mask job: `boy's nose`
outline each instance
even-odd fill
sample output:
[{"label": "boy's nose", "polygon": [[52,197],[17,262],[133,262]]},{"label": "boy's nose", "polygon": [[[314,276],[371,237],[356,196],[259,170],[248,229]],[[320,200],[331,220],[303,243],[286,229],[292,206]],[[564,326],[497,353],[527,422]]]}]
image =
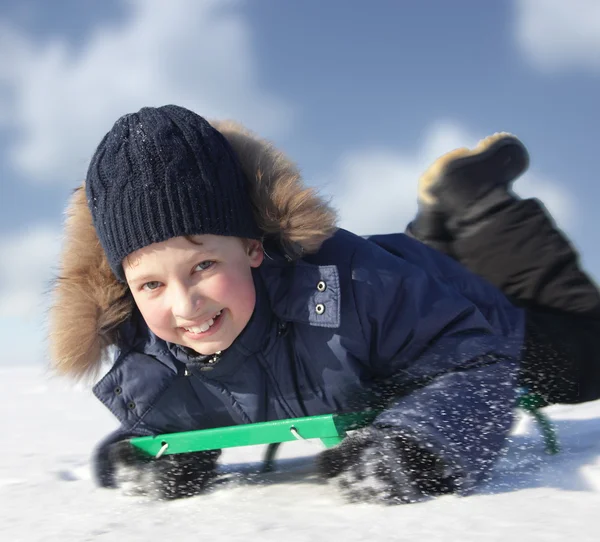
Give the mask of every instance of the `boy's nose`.
[{"label": "boy's nose", "polygon": [[184,288],[179,288],[173,293],[172,310],[174,316],[183,319],[192,319],[201,312],[202,306],[202,296],[196,292],[191,291]]}]

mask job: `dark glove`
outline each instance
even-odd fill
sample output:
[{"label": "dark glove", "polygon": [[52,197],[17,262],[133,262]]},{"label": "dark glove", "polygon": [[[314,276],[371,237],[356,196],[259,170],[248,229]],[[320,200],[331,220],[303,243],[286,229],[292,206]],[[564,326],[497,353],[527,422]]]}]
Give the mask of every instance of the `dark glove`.
[{"label": "dark glove", "polygon": [[394,504],[417,502],[431,496],[451,493],[455,490],[452,478],[443,462],[430,452],[418,446],[413,440],[393,433],[389,430],[368,427],[357,431],[347,437],[337,446],[323,451],[317,458],[319,472],[327,479],[333,479],[344,496],[351,501],[367,501]]},{"label": "dark glove", "polygon": [[215,476],[217,461],[221,451],[216,450],[179,454],[165,455],[157,459],[145,454],[130,444],[128,440],[123,440],[109,445],[107,451],[107,461],[111,469],[111,486],[120,488],[127,495],[145,495],[160,499],[172,499],[196,495],[203,491]]}]

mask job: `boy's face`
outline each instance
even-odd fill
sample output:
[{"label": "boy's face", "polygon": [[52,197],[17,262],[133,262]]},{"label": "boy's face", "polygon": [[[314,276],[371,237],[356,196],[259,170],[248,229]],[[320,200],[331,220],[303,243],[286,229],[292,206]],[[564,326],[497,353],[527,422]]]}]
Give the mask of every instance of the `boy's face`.
[{"label": "boy's face", "polygon": [[246,326],[253,313],[256,297],[251,268],[259,266],[263,260],[263,250],[258,241],[215,235],[198,235],[192,237],[193,242],[181,236],[147,246],[129,255],[123,262],[126,278],[136,303],[147,325],[157,336],[166,341],[186,346],[201,354],[209,355],[229,347]]}]

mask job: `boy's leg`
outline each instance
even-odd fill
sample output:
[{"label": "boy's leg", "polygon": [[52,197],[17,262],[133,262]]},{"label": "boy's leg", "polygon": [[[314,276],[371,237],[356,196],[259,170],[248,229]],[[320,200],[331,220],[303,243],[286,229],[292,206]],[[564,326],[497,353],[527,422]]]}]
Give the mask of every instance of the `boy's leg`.
[{"label": "boy's leg", "polygon": [[475,205],[462,216],[452,220],[455,238],[451,248],[457,259],[470,270],[490,281],[518,304],[526,307],[564,311],[568,313],[600,318],[600,294],[595,284],[581,268],[578,254],[562,232],[558,230],[553,220],[542,204],[534,199],[520,199],[506,192],[497,194],[495,206],[491,196],[479,206]]},{"label": "boy's leg", "polygon": [[[433,167],[434,179],[426,173],[421,182],[420,193],[426,192],[426,197],[420,197],[420,212],[409,229],[418,238],[453,256],[469,269],[497,286],[517,304],[523,306],[527,312],[527,341],[523,374],[524,381],[543,392],[553,402],[578,402],[599,398],[600,392],[600,295],[596,286],[580,268],[578,255],[542,205],[536,200],[522,200],[510,192],[510,183],[527,168],[526,151],[515,138],[499,135],[484,141],[473,151],[462,149],[439,159]],[[440,216],[445,220],[444,244],[431,242],[431,232],[443,231]],[[512,161],[513,167],[503,168]]]},{"label": "boy's leg", "polygon": [[557,228],[542,204],[535,200],[522,200],[512,196],[495,209],[491,208],[474,221],[461,221],[452,228],[458,235],[452,246],[455,257],[469,269],[493,283],[526,311],[526,345],[523,362],[522,382],[543,395],[552,403],[577,403],[600,398],[600,295],[596,286],[580,267],[578,255],[566,238]]}]

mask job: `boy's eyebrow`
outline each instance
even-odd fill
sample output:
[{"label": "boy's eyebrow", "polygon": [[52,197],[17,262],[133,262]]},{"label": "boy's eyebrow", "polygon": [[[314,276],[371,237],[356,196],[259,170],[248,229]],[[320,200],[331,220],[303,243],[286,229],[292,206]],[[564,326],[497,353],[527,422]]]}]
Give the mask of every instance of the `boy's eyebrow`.
[{"label": "boy's eyebrow", "polygon": [[157,279],[151,274],[144,274],[146,275],[135,276],[131,279],[127,281],[131,283],[144,282],[149,282]]},{"label": "boy's eyebrow", "polygon": [[191,262],[195,260],[199,257],[204,257],[208,255],[214,255],[217,251],[217,249],[213,247],[202,245],[198,245],[198,247],[199,251],[195,252],[193,256],[190,256],[189,261]]},{"label": "boy's eyebrow", "polygon": [[[188,265],[192,265],[192,264],[197,262],[199,258],[204,258],[212,256],[219,251],[214,247],[205,247],[202,243],[198,243],[198,245],[202,245],[202,250],[189,257],[186,261]],[[138,277],[134,276],[133,278],[127,281],[132,283],[145,282],[156,280],[156,273],[147,273]]]}]

